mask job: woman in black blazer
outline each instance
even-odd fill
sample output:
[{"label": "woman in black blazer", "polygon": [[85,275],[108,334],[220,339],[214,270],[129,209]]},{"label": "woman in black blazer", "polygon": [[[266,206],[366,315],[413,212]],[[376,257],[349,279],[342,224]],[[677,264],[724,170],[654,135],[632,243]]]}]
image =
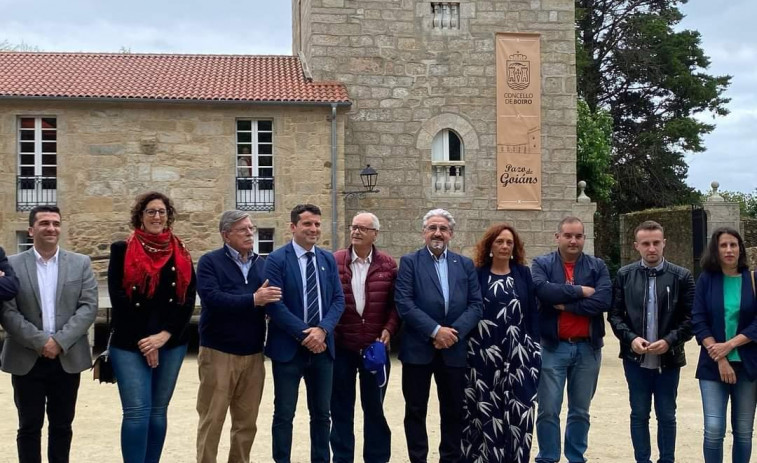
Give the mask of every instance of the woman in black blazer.
[{"label": "woman in black blazer", "polygon": [[757,337],[757,304],[755,300],[753,273],[748,270],[744,242],[737,231],[726,226],[714,231],[701,262],[703,271],[698,280],[693,311],[693,329],[701,349],[696,375],[699,380],[704,412],[704,434],[703,451],[705,463],[721,463],[723,459],[723,444],[726,426],[726,411],[729,399],[731,403],[731,420],[733,435],[732,463],[749,463],[751,454],[753,425],[757,400]]},{"label": "woman in black blazer", "polygon": [[167,423],[166,413],[187,348],[188,336],[186,330],[195,306],[195,274],[191,258],[182,241],[173,234],[171,227],[175,218],[175,211],[170,198],[158,192],[150,192],[138,196],[131,212],[131,224],[134,230],[127,240],[112,243],[108,273],[108,287],[113,310],[112,336],[109,350],[119,390],[123,411],[121,434],[122,457],[125,463],[159,462],[165,438]]}]

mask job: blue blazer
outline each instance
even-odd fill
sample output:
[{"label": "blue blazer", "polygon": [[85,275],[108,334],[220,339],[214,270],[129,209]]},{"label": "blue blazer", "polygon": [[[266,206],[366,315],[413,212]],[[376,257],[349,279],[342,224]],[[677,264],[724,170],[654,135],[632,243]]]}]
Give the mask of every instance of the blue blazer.
[{"label": "blue blazer", "polygon": [[442,290],[431,254],[425,246],[419,250],[402,257],[395,285],[395,301],[399,315],[404,321],[404,334],[402,338],[399,359],[405,363],[422,365],[431,363],[437,350],[433,345],[432,334],[437,325],[455,328],[458,332],[459,341],[449,348],[441,350],[443,360],[446,365],[454,367],[462,367],[466,366],[467,340],[469,332],[476,326],[483,314],[483,304],[477,274],[472,261],[468,258],[447,250],[449,293],[449,307],[446,316]]},{"label": "blue blazer", "polygon": [[[539,326],[542,345],[552,348],[559,343],[558,327],[560,310],[555,309],[555,305],[565,304],[565,311],[590,318],[590,335],[592,348],[602,348],[605,331],[605,323],[603,313],[609,311],[612,301],[612,284],[608,270],[602,259],[582,253],[574,265],[574,285],[567,285],[563,262],[558,250],[535,258],[532,263],[532,277],[539,306],[540,322]],[[591,296],[586,298],[582,297],[581,285],[593,287],[596,292]]]},{"label": "blue blazer", "polygon": [[[273,360],[283,362],[291,361],[300,347],[305,336],[302,332],[310,327],[305,323],[303,285],[300,269],[294,248],[291,242],[268,255],[266,260],[263,281],[268,278],[270,286],[280,287],[282,291],[282,298],[279,302],[266,304],[266,313],[270,318],[269,329],[264,353]],[[335,354],[333,331],[344,310],[344,297],[335,261],[332,255],[314,246],[316,257],[322,308],[322,319],[318,326],[325,329],[328,333],[326,339],[329,353],[333,359]]]},{"label": "blue blazer", "polygon": [[[12,300],[16,295],[19,289],[19,280],[10,264],[2,247],[0,247],[0,271],[4,272],[4,277],[0,277],[0,301]],[[2,305],[0,303],[0,309],[2,309]]]},{"label": "blue blazer", "polygon": [[[700,345],[705,338],[712,337],[719,343],[727,340],[725,336],[725,314],[724,303],[723,276],[722,272],[711,272],[703,271],[699,277],[696,286],[692,317],[693,330],[697,340]],[[744,269],[742,277],[741,304],[737,334],[741,334],[753,341],[737,348],[742,362],[743,369],[750,380],[757,380],[757,322],[757,303],[753,294],[750,272]],[[721,381],[717,363],[710,358],[705,348],[702,346],[695,378],[714,381]]]}]

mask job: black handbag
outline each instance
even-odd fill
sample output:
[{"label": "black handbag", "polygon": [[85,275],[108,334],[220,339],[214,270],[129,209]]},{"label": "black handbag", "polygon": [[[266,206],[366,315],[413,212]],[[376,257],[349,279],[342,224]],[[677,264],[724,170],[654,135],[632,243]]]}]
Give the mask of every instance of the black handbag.
[{"label": "black handbag", "polygon": [[109,353],[110,344],[113,332],[110,331],[107,345],[105,350],[96,358],[92,368],[93,372],[93,379],[97,380],[101,383],[116,383],[116,380]]}]

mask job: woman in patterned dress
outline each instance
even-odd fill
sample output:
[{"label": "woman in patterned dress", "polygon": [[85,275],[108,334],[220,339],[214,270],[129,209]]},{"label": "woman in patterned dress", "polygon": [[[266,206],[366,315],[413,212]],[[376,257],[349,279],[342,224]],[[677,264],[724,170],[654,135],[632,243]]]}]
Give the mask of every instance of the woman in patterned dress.
[{"label": "woman in patterned dress", "polygon": [[466,380],[462,449],[464,462],[503,462],[524,463],[529,461],[535,414],[535,401],[541,363],[536,300],[530,270],[525,264],[524,246],[514,228],[508,224],[502,223],[491,226],[477,245],[474,257],[484,300],[484,315],[469,340]]}]

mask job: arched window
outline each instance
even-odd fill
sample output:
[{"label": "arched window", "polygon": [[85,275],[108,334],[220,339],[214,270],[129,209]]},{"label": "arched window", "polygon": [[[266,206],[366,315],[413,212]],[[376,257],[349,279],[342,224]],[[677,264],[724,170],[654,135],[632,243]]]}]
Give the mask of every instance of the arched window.
[{"label": "arched window", "polygon": [[463,192],[465,188],[464,175],[464,145],[460,136],[454,131],[450,129],[442,129],[434,136],[431,147],[433,178],[433,188],[435,192]]},{"label": "arched window", "polygon": [[462,140],[460,138],[453,130],[447,129],[443,129],[437,133],[432,142],[432,161],[436,162],[455,161],[463,161],[463,155],[464,153]]}]

